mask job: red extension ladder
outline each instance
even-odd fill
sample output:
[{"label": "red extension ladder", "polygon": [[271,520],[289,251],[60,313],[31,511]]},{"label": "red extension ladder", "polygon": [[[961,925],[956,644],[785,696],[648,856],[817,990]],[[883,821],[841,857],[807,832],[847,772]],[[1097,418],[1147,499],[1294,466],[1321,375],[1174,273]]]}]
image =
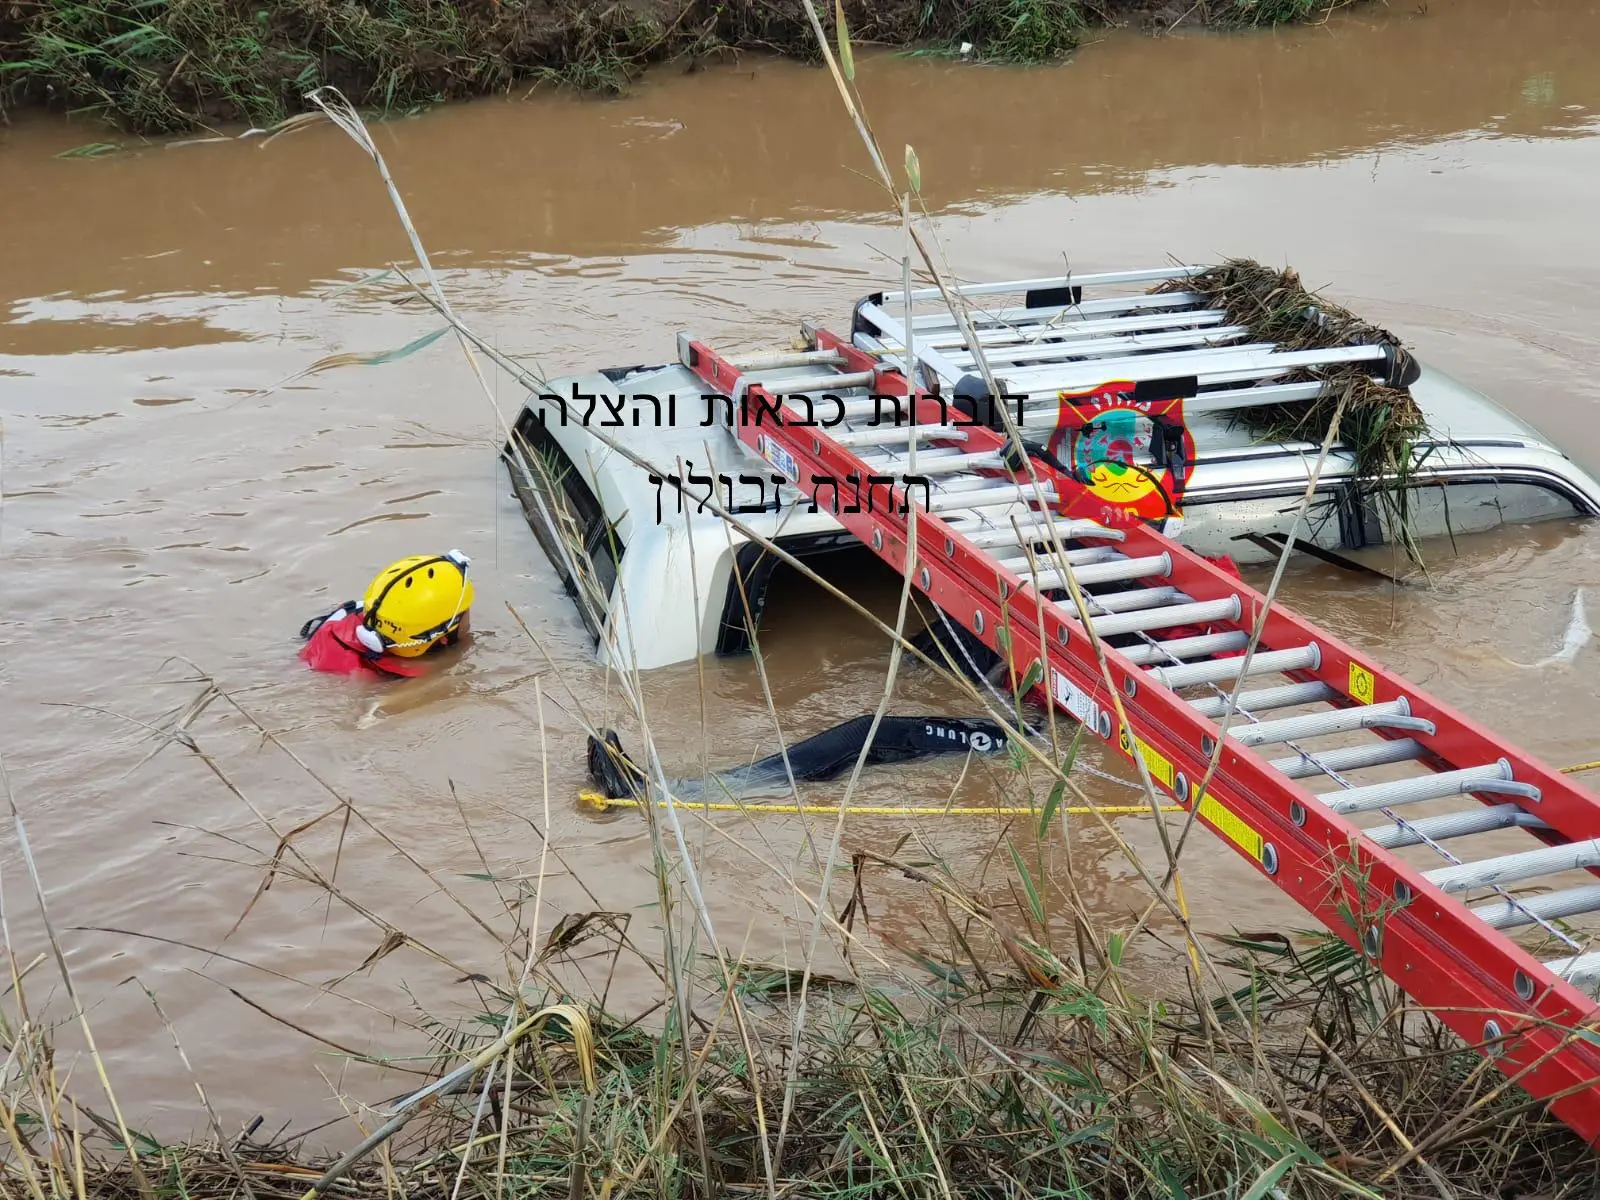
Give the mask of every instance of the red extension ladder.
[{"label": "red extension ladder", "polygon": [[[874,297],[858,306],[850,339],[808,326],[811,349],[736,360],[680,334],[680,358],[713,392],[732,397],[735,435],[813,499],[816,479],[867,481],[864,501],[835,509],[840,522],[949,616],[1001,655],[1004,625],[1017,678],[1039,660],[1048,698],[1130,759],[1136,746],[1153,781],[1299,904],[1366,954],[1415,1001],[1429,1009],[1593,1144],[1600,1140],[1599,958],[1570,919],[1600,912],[1600,798],[1278,604],[1270,609],[1208,794],[1198,795],[1264,597],[1142,520],[1117,522],[1100,500],[1036,452],[1033,463],[1050,508],[1041,510],[1027,473],[1010,474],[1008,440],[978,408],[959,412],[950,391],[974,366],[949,315],[916,318],[911,375],[938,392],[908,382],[900,296]],[[1148,406],[1171,400],[1175,375],[1195,409],[1314,397],[1322,384],[1272,381],[1309,366],[1371,361],[1375,373],[1397,370],[1393,348],[1369,345],[1297,354],[1238,342],[1242,333],[1183,291],[1085,300],[1092,287],[1182,278],[1195,267],[965,287],[967,296],[1026,292],[1025,303],[974,319],[987,356],[1018,393],[1023,434],[1058,423],[1058,396],[1143,395]],[[1059,535],[1132,729],[1119,729],[1094,650],[1071,599],[1051,600],[1067,583],[1045,539]],[[1520,828],[1529,848],[1511,854],[1473,854],[1473,835]],[[1543,960],[1512,939],[1531,930],[1554,939],[1566,952]],[[1512,887],[1569,872],[1587,872],[1536,895],[1514,895]],[[917,554],[907,560],[907,506],[918,507]],[[1358,743],[1317,750],[1317,739],[1360,732]],[[1419,817],[1413,804],[1454,800],[1447,810]],[[916,425],[915,462],[909,461],[910,425]],[[1340,909],[1365,915],[1353,929]],[[1193,457],[1192,443],[1163,442]]]}]

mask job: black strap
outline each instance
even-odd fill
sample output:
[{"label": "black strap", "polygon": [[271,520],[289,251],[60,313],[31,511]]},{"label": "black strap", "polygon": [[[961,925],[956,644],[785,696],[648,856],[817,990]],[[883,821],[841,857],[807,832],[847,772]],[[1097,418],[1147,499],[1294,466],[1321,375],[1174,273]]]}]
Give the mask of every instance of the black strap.
[{"label": "black strap", "polygon": [[309,639],[328,621],[342,614],[348,614],[359,610],[360,606],[359,602],[351,600],[346,602],[330,612],[312,618],[305,622],[300,629],[299,634],[301,639]]},{"label": "black strap", "polygon": [[377,632],[375,622],[376,615],[383,601],[400,580],[423,568],[438,563],[455,561],[445,556],[437,556],[424,560],[399,573],[385,585],[364,617],[364,626]]}]

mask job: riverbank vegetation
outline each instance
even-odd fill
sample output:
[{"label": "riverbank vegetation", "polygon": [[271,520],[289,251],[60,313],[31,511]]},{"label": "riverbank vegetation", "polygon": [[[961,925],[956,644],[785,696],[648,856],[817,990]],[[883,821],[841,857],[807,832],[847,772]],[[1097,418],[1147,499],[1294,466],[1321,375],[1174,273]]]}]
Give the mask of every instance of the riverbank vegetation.
[{"label": "riverbank vegetation", "polygon": [[[334,878],[336,858],[397,852],[471,920],[502,938],[498,963],[472,963],[481,1012],[444,1020],[404,1007],[388,1015],[432,1053],[393,1052],[390,1097],[347,1096],[346,1153],[335,1157],[308,1140],[274,1140],[277,1121],[227,1128],[200,1095],[194,1121],[211,1136],[180,1146],[141,1130],[93,1053],[90,1066],[54,1046],[59,1034],[74,1042],[90,1021],[53,928],[29,946],[11,942],[26,890],[10,881],[0,1067],[0,1194],[38,1199],[371,1197],[603,1200],[724,1196],[830,1198],[1077,1197],[1081,1198],[1454,1197],[1466,1200],[1593,1195],[1598,1161],[1473,1050],[1414,1008],[1346,944],[1327,932],[1221,931],[1194,939],[1188,985],[1153,996],[1134,983],[1132,930],[1093,919],[1069,877],[1050,880],[1040,858],[1051,809],[998,835],[990,859],[1009,865],[975,889],[931,837],[905,838],[887,854],[847,846],[838,906],[816,912],[822,947],[844,966],[744,961],[712,936],[712,912],[683,898],[692,872],[669,860],[667,817],[619,816],[656,824],[658,906],[645,914],[599,910],[546,913],[548,877],[567,865],[529,822],[538,868],[525,872],[486,860],[475,884],[424,867],[347,797],[320,822],[283,836],[264,818],[262,867],[276,886],[324,898],[371,921],[379,949],[331,983],[306,980],[307,991],[350,1000],[344,983],[382,961],[400,974],[459,961],[458,945],[425,943],[385,922]],[[759,830],[707,817],[707,829],[726,849],[763,859],[772,849]],[[209,756],[206,728],[187,719],[178,731],[227,787],[229,763]],[[641,968],[660,988],[618,1003],[612,982]],[[298,1025],[311,1051],[374,1062]],[[805,890],[772,863],[773,895]],[[919,911],[920,935],[902,933],[907,905]],[[156,1005],[179,1057],[183,1042]]]},{"label": "riverbank vegetation", "polygon": [[[673,58],[693,64],[747,49],[815,59],[815,43],[802,3],[788,0],[473,0],[292,0],[271,4],[234,0],[12,0],[0,4],[0,106],[33,104],[96,113],[131,133],[160,134],[225,122],[273,123],[304,109],[303,96],[320,85],[336,85],[361,108],[384,114],[401,113],[439,101],[553,82],[614,94],[649,64]],[[1094,26],[1125,22],[1163,30],[1181,23],[1242,27],[1314,20],[1350,0],[889,0],[854,0],[843,7],[856,42],[951,51],[966,43],[975,57],[1011,62],[1044,62],[1074,50]]]}]

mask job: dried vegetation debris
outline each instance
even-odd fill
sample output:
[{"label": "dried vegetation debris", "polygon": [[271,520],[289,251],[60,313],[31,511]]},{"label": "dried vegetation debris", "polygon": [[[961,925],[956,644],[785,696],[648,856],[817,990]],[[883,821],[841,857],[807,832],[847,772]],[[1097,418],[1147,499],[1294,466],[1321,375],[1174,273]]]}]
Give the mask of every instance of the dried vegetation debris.
[{"label": "dried vegetation debris", "polygon": [[1321,442],[1338,413],[1338,439],[1353,458],[1356,484],[1382,509],[1399,542],[1414,560],[1421,557],[1409,527],[1409,487],[1435,433],[1408,387],[1418,370],[1414,359],[1397,336],[1306,288],[1296,270],[1272,268],[1250,259],[1229,259],[1199,274],[1164,282],[1154,292],[1197,292],[1208,306],[1222,311],[1228,324],[1246,327],[1250,341],[1271,342],[1287,352],[1377,344],[1390,350],[1389,362],[1367,361],[1303,369],[1275,379],[1272,383],[1324,382],[1323,396],[1309,402],[1271,403],[1229,410],[1228,419],[1264,442]]},{"label": "dried vegetation debris", "polygon": [[[443,100],[500,91],[520,82],[563,81],[591,91],[618,92],[648,63],[670,58],[698,60],[733,50],[760,50],[815,60],[815,44],[801,0],[432,0],[293,0],[267,5],[241,0],[0,0],[0,103],[36,103],[95,111],[134,133],[161,134],[229,120],[268,125],[302,109],[304,94],[324,84],[336,85],[362,107],[397,114]],[[1184,20],[1225,26],[1307,21],[1353,0],[1204,0],[1168,14],[1161,0],[850,0],[843,8],[857,42],[945,48],[971,42],[978,57],[1007,61],[1044,62],[1072,50],[1092,23],[1129,22],[1162,29]]]}]

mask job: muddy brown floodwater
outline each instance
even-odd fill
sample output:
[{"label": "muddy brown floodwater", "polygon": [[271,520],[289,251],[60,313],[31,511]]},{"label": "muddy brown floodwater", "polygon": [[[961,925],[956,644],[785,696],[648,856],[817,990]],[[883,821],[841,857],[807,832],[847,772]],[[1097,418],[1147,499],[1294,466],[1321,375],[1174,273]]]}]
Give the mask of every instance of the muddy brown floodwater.
[{"label": "muddy brown floodwater", "polygon": [[[0,406],[5,418],[0,551],[0,727],[7,767],[68,956],[126,1108],[166,1135],[202,1130],[191,1086],[134,976],[160,996],[223,1119],[311,1124],[336,1117],[341,1086],[375,1101],[405,1084],[356,1080],[332,1045],[315,1045],[262,1010],[356,1050],[414,1047],[381,1010],[459,1014],[476,1006],[467,971],[501,975],[497,947],[441,889],[494,918],[495,892],[473,872],[534,873],[546,818],[554,849],[543,920],[594,906],[630,911],[641,936],[654,924],[648,846],[639,823],[578,813],[584,742],[570,706],[636,733],[519,513],[495,456],[495,419],[449,340],[395,365],[328,372],[261,398],[250,395],[330,353],[395,348],[435,326],[426,313],[344,285],[409,253],[371,165],[331,126],[260,144],[145,145],[102,159],[56,157],[103,131],[31,116],[0,133]],[[1593,467],[1600,458],[1600,125],[1600,6],[1575,0],[1430,0],[1424,15],[1400,3],[1274,36],[1109,37],[1060,68],[1015,71],[868,55],[861,84],[883,144],[913,143],[950,258],[965,276],[994,278],[1241,255],[1284,264],[1528,418]],[[471,103],[382,126],[376,132],[459,310],[501,346],[552,373],[669,357],[679,328],[748,348],[788,337],[803,315],[846,321],[852,301],[895,273],[885,254],[896,241],[825,74],[787,62],[749,61],[685,76],[664,68],[616,103],[540,95]],[[1559,644],[1575,586],[1600,587],[1600,529],[1572,522],[1429,546],[1436,586],[1392,596],[1350,576],[1297,561],[1283,585],[1286,602],[1558,765],[1600,755],[1592,647],[1570,668],[1515,670]],[[351,828],[337,887],[449,961],[403,948],[358,973],[379,932],[305,886],[283,879],[245,917],[269,840],[244,803],[187,748],[153,744],[146,731],[194,699],[205,671],[294,754],[438,875],[432,882],[361,825]],[[297,626],[398,556],[452,546],[473,555],[479,596],[471,648],[443,675],[391,689],[308,674],[295,659]],[[785,732],[800,736],[876,703],[889,653],[868,625],[809,584],[792,584],[768,609],[767,662]],[[755,853],[813,883],[799,823],[775,819],[691,828],[719,937],[754,958],[792,957],[806,929],[793,893]],[[775,748],[753,662],[735,658],[691,666],[645,679],[655,737],[681,770],[729,765]],[[284,830],[330,803],[316,781],[218,701],[188,728],[240,795]],[[1306,926],[1307,919],[1208,834],[1187,852],[1188,895],[1201,928]],[[1127,923],[1144,896],[1104,833],[1083,825],[1069,854],[1080,885],[1109,924]],[[6,918],[24,963],[45,946],[14,837],[0,851]],[[869,776],[864,802],[943,796],[956,782],[949,762]],[[980,887],[996,821],[922,826]],[[946,688],[908,668],[896,709],[961,710]],[[903,823],[859,820],[846,843],[891,845]],[[878,574],[856,584],[880,613],[893,611],[893,581]],[[637,971],[616,983],[616,1007],[657,989]],[[982,771],[956,789],[970,803],[994,794]],[[1125,836],[1153,853],[1149,820],[1128,818]]]}]

